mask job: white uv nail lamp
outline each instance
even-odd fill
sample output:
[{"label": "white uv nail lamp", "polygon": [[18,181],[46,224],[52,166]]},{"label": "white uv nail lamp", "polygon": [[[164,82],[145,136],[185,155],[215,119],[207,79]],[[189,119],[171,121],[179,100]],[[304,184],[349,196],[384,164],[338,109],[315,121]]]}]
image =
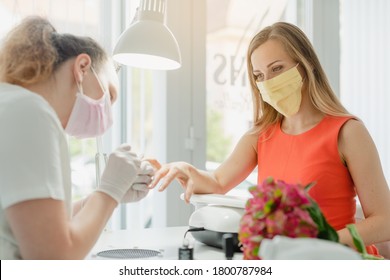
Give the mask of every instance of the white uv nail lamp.
[{"label": "white uv nail lamp", "polygon": [[[226,195],[212,194],[193,194],[190,199],[190,203],[194,205],[195,209],[189,220],[189,227],[192,228],[205,229],[203,230],[191,232],[192,236],[198,241],[210,246],[218,248],[223,248],[223,235],[229,233],[233,235],[234,250],[238,252],[240,251],[238,237],[239,226],[241,218],[244,214],[246,202],[248,198],[244,197]],[[182,194],[180,198],[184,200],[184,195]]]}]

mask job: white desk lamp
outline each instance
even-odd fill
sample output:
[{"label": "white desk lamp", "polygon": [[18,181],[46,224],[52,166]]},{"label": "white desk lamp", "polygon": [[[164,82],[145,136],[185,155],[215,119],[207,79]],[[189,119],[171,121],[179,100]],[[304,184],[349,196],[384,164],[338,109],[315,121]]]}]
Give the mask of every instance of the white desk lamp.
[{"label": "white desk lamp", "polygon": [[[113,55],[113,59],[121,64],[135,67],[156,70],[172,70],[181,67],[181,58],[179,46],[173,34],[165,24],[166,0],[140,0],[140,5],[137,9],[136,14],[131,24],[120,36],[114,48]],[[98,187],[100,184],[101,166],[102,160],[107,161],[106,154],[101,153],[101,138],[97,138],[97,153],[95,158],[96,164],[96,182]]]},{"label": "white desk lamp", "polygon": [[179,46],[174,36],[164,22],[165,18],[166,4],[165,0],[141,0],[140,5],[133,21],[129,28],[122,33],[113,51],[113,58],[118,62],[125,65],[142,68],[158,70],[170,70],[179,68],[181,65],[181,58]]},{"label": "white desk lamp", "polygon": [[[172,70],[181,67],[181,58],[179,46],[173,34],[164,23],[165,17],[166,4],[165,0],[141,0],[134,19],[129,28],[122,33],[115,46],[113,53],[113,59],[121,64],[141,68],[156,70]],[[135,249],[115,249],[98,252],[97,256],[104,258],[126,258],[133,259],[157,257],[161,257],[161,252],[158,251],[134,248]],[[100,172],[99,164],[101,159],[98,155],[102,155],[99,150],[99,142],[98,140],[97,170],[98,175]],[[97,183],[100,184],[100,177],[97,175]],[[103,159],[106,160],[106,157],[103,153]]]}]

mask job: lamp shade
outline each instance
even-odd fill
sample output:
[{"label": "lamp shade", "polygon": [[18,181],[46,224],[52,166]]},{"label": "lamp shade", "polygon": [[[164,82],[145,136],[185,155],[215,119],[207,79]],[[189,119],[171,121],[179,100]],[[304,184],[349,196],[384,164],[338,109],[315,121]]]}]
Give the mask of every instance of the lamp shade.
[{"label": "lamp shade", "polygon": [[164,0],[141,0],[141,4],[137,12],[136,18],[126,31],[122,33],[115,46],[113,53],[113,57],[118,63],[135,67],[160,70],[167,70],[176,69],[181,66],[181,58],[179,46],[173,34],[164,23],[165,9],[165,4]]}]

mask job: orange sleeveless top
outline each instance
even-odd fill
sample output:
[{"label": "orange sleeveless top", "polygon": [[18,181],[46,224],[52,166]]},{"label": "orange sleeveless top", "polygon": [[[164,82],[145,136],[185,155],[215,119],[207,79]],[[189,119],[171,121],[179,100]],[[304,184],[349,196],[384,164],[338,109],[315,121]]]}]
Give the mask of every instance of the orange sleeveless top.
[{"label": "orange sleeveless top", "polygon": [[[356,203],[355,199],[356,193],[354,183],[346,166],[342,162],[338,150],[338,136],[341,128],[351,117],[336,117],[327,115],[313,128],[299,135],[290,135],[285,133],[281,130],[280,123],[272,126],[265,132],[260,134],[258,141],[258,183],[262,182],[268,177],[272,177],[276,180],[282,180],[289,183],[306,185],[312,183],[316,184],[309,190],[309,194],[318,204],[329,224],[337,230],[345,228],[347,224],[355,223],[355,219]],[[370,253],[377,254],[378,252],[373,248],[367,248]]]}]

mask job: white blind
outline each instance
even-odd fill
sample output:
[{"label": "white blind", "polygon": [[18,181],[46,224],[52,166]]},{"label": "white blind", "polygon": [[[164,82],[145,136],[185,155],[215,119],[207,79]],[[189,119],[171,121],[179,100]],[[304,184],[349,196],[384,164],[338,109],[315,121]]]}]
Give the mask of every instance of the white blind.
[{"label": "white blind", "polygon": [[340,1],[341,9],[340,17],[341,31],[341,100],[349,110],[363,120],[375,142],[380,155],[384,172],[388,182],[390,182],[390,114],[389,110],[390,104],[390,74],[389,70],[390,60],[390,35],[389,31],[390,23],[390,1],[384,0],[344,0]]}]

